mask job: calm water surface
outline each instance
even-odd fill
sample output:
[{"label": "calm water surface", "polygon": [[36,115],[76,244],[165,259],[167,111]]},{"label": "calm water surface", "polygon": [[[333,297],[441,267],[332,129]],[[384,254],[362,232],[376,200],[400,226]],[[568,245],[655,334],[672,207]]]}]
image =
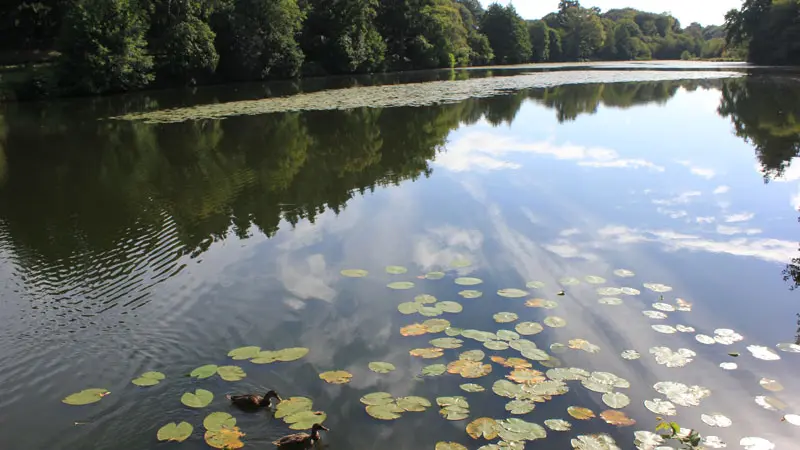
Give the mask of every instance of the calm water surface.
[{"label": "calm water surface", "polygon": [[[504,403],[489,387],[509,371],[497,364],[487,377],[465,381],[455,374],[423,379],[415,377],[425,365],[455,360],[460,351],[483,347],[473,340],[433,361],[409,356],[409,349],[426,346],[432,336],[402,337],[399,328],[427,317],[400,315],[397,305],[423,293],[462,303],[463,313],[443,315],[456,327],[495,331],[515,326],[495,323],[492,314],[508,310],[531,322],[556,314],[568,323],[531,337],[541,348],[581,337],[602,348],[596,355],[573,349],[557,356],[568,367],[610,371],[630,381],[631,405],[623,410],[639,423],[617,429],[598,418],[582,423],[566,415],[571,404],[605,411],[600,395],[570,381],[570,392],[538,406],[524,420],[569,419],[574,429],[528,445],[568,449],[575,434],[609,432],[623,449],[633,448],[633,430],[654,430],[656,417],[642,402],[662,396],[651,387],[657,380],[699,384],[713,391],[698,407],[678,407],[677,421],[738,448],[741,437],[759,435],[782,449],[797,448],[800,429],[780,420],[785,413],[800,414],[800,354],[780,352],[780,361],[756,360],[745,347],[797,341],[800,302],[793,291],[800,198],[800,163],[791,164],[800,147],[800,83],[788,75],[666,73],[656,81],[595,83],[513,89],[483,98],[449,99],[446,104],[257,114],[167,123],[108,119],[130,113],[247,100],[299,91],[296,85],[247,86],[36,104],[5,105],[0,111],[0,368],[0,440],[3,448],[94,449],[204,448],[201,419],[211,411],[228,411],[237,416],[247,448],[266,448],[289,428],[265,412],[246,414],[231,409],[222,395],[275,388],[285,396],[309,396],[327,415],[329,449],[432,449],[437,441],[453,440],[478,449],[461,422],[444,421],[436,406],[389,423],[369,418],[358,398],[373,391],[422,396],[466,395],[472,417],[508,417]],[[260,365],[239,361],[248,377],[233,384],[214,378],[196,381],[184,375],[201,364],[231,364],[226,352],[247,344],[269,349],[304,346],[312,351],[300,361]],[[560,286],[561,277],[604,276],[607,286],[630,286],[642,290],[619,306],[599,305],[595,285]],[[667,303],[679,296],[695,304],[691,312],[674,312],[661,322],[642,315],[660,296],[642,287],[647,282],[668,284]],[[659,366],[648,351],[653,346],[693,349],[698,355],[684,368]],[[181,444],[158,444],[155,433],[164,423],[185,420],[196,426],[192,438]],[[75,407],[60,403],[66,395],[90,387],[104,387],[113,393],[94,405]],[[733,328],[746,339],[730,346],[699,344],[694,334],[713,335],[716,328]],[[181,393],[201,387],[217,395],[208,408],[193,411],[179,403]],[[483,279],[481,299],[462,299],[453,278],[466,275]],[[162,371],[168,378],[156,387],[138,388],[129,381],[148,369]],[[523,299],[496,296],[498,288],[521,288],[534,279],[546,284]],[[350,385],[328,385],[317,377],[320,372],[339,369],[355,374]],[[759,395],[773,395],[789,405],[784,411],[768,411],[753,401]],[[709,428],[699,416],[718,412],[732,419],[730,428]],[[465,73],[436,72],[411,77],[464,83]],[[650,327],[657,323],[695,327],[695,333],[661,334]],[[382,375],[367,370],[369,361],[393,362],[398,370]],[[558,300],[554,310],[525,307],[526,298]],[[778,379],[786,389],[774,394],[759,387],[761,377]],[[343,278],[338,272],[351,267],[370,271],[366,279]],[[466,394],[457,386],[471,380],[488,388],[486,392]],[[385,287],[391,281],[414,281],[413,290],[397,291]],[[626,349],[639,350],[643,358],[628,362],[619,356]],[[387,264],[409,267],[404,276],[384,273]],[[433,270],[447,271],[444,280],[418,279]],[[635,278],[620,278],[611,273],[618,268],[633,270]],[[449,264],[466,257],[473,265],[455,270]],[[733,361],[739,369],[726,372],[718,364]],[[352,80],[341,79],[333,87],[354,87]],[[511,349],[486,354],[520,356]],[[581,73],[564,73],[567,84]],[[388,77],[377,83],[407,81]]]}]

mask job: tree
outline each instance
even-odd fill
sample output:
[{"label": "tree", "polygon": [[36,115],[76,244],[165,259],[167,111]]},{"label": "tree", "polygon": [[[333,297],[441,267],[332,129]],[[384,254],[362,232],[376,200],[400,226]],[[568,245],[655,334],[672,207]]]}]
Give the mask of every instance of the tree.
[{"label": "tree", "polygon": [[64,31],[58,42],[58,48],[61,54],[58,60],[58,75],[59,85],[71,92],[95,94],[124,91],[146,87],[153,79],[153,58],[145,53],[146,44],[145,39],[146,26],[143,14],[132,0],[79,0],[70,10],[65,18]]},{"label": "tree", "polygon": [[374,72],[382,67],[386,50],[386,46],[375,25],[378,5],[378,0],[309,0],[308,5],[309,9],[307,18],[304,22],[302,44],[303,50],[308,60],[321,65],[328,73]]},{"label": "tree", "polygon": [[550,29],[544,21],[539,20],[537,21],[528,22],[528,27],[529,35],[532,46],[532,60],[535,62],[544,62],[550,60]]},{"label": "tree", "polygon": [[729,44],[735,45],[747,42],[749,48],[748,57],[750,61],[759,64],[767,64],[788,65],[800,63],[800,3],[796,0],[745,0],[741,10],[733,10],[726,14],[726,22],[727,40]]},{"label": "tree", "polygon": [[488,38],[495,55],[495,62],[501,64],[517,64],[530,61],[532,50],[529,34],[525,23],[511,4],[505,7],[495,3],[487,9],[481,21],[481,30]]},{"label": "tree", "polygon": [[550,28],[548,31],[549,51],[549,61],[563,61],[563,55],[562,38],[560,33],[558,30]]},{"label": "tree", "polygon": [[295,0],[236,0],[232,6],[221,12],[218,24],[218,48],[220,52],[220,65],[228,79],[262,79],[282,77],[294,77],[299,75],[304,57],[296,38],[301,29],[304,16]]},{"label": "tree", "polygon": [[558,16],[558,20],[563,30],[563,40],[562,44],[565,57],[570,60],[588,60],[602,47],[605,40],[604,28],[601,20],[594,10],[582,8],[577,1],[562,0]]}]

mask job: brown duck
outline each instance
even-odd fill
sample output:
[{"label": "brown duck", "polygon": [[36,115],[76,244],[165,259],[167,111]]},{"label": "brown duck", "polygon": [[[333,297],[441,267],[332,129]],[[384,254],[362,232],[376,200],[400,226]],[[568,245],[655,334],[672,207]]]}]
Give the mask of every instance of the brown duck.
[{"label": "brown duck", "polygon": [[263,396],[254,394],[236,395],[228,395],[226,396],[233,404],[242,408],[248,408],[252,409],[264,407],[270,407],[274,398],[276,400],[276,404],[282,400],[275,390],[270,390]]},{"label": "brown duck", "polygon": [[305,449],[310,448],[321,439],[319,433],[320,430],[329,431],[329,429],[320,424],[314,424],[311,429],[311,433],[298,433],[285,436],[273,442],[273,444],[282,449]]}]

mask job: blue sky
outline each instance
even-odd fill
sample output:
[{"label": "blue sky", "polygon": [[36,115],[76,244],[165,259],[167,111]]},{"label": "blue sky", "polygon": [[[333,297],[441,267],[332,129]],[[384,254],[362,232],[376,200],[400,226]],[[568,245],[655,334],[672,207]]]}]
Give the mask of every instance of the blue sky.
[{"label": "blue sky", "polygon": [[[615,8],[631,7],[650,12],[670,12],[681,21],[681,25],[685,26],[693,22],[698,22],[704,25],[723,24],[724,15],[729,9],[738,8],[742,5],[742,0],[671,0],[667,1],[661,0],[582,0],[582,5],[587,7],[594,6],[600,7],[603,11]],[[502,4],[506,4],[512,1],[519,13],[526,19],[536,19],[556,10],[559,2],[558,0],[497,0]],[[480,0],[486,6],[494,2],[491,0]]]}]

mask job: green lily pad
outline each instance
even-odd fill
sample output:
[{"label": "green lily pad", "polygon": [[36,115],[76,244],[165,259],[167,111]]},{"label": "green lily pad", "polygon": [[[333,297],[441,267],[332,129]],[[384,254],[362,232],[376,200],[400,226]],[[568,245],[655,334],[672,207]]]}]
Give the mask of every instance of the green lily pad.
[{"label": "green lily pad", "polygon": [[478,330],[468,329],[462,331],[461,336],[467,338],[472,339],[480,342],[484,342],[490,340],[496,340],[497,336],[493,333]]},{"label": "green lily pad", "polygon": [[512,312],[500,312],[493,315],[494,320],[499,323],[507,323],[515,321],[518,319],[518,315]]},{"label": "green lily pad", "polygon": [[437,298],[435,296],[427,294],[420,294],[422,295],[418,295],[414,298],[414,302],[422,304],[432,304],[437,302]]},{"label": "green lily pad", "polygon": [[372,417],[381,420],[393,420],[397,419],[401,417],[400,414],[405,411],[394,403],[386,403],[388,404],[372,405],[366,407],[366,412]]},{"label": "green lily pad", "polygon": [[280,419],[304,411],[311,411],[313,403],[312,400],[304,397],[290,397],[290,398],[282,400],[278,405],[275,412],[274,417]]},{"label": "green lily pad", "polygon": [[423,412],[428,408],[432,406],[431,402],[425,398],[416,396],[408,396],[406,397],[401,397],[397,398],[396,402],[397,406],[405,411],[412,412]]},{"label": "green lily pad", "polygon": [[301,347],[297,347],[293,348],[288,348],[276,351],[275,357],[277,361],[288,362],[294,361],[299,359],[305,356],[309,353],[309,349]]},{"label": "green lily pad", "polygon": [[449,396],[445,397],[437,397],[436,402],[439,406],[443,407],[452,406],[457,406],[463,408],[469,408],[469,405],[465,397],[461,396]]},{"label": "green lily pad", "polygon": [[391,403],[394,401],[392,395],[386,392],[376,392],[367,394],[360,399],[360,402],[366,405],[377,405]]},{"label": "green lily pad", "polygon": [[506,411],[508,411],[512,414],[520,415],[529,413],[535,409],[535,404],[533,401],[523,400],[519,400],[515,399],[507,403],[505,407]]},{"label": "green lily pad", "polygon": [[555,354],[560,354],[564,353],[568,350],[567,346],[561,343],[557,343],[550,344],[550,351]]},{"label": "green lily pad", "polygon": [[249,361],[255,364],[267,364],[272,363],[278,361],[279,352],[274,351],[261,351],[252,359]]},{"label": "green lily pad", "polygon": [[459,313],[463,311],[462,305],[456,302],[452,301],[443,301],[435,304],[434,306],[442,312],[447,313]]},{"label": "green lily pad", "polygon": [[574,277],[564,277],[559,280],[560,284],[564,286],[569,286],[578,285],[581,283],[580,280]]},{"label": "green lily pad", "polygon": [[104,397],[111,393],[106,389],[100,388],[90,388],[70,395],[63,399],[62,402],[69,405],[78,406],[86,405],[100,401]]},{"label": "green lily pad", "polygon": [[450,337],[453,337],[460,336],[463,330],[464,329],[452,327],[448,327],[448,328],[444,330],[446,335]]},{"label": "green lily pad", "polygon": [[602,284],[606,282],[606,279],[598,276],[597,276],[590,275],[585,277],[585,281],[588,283],[593,284]]},{"label": "green lily pad", "polygon": [[242,368],[237,366],[222,366],[218,368],[217,372],[223,380],[233,382],[238,381],[246,377],[246,374]]},{"label": "green lily pad", "polygon": [[340,274],[346,277],[357,278],[365,277],[368,275],[368,271],[359,269],[345,269],[340,272]]},{"label": "green lily pad", "polygon": [[211,364],[207,365],[201,366],[193,370],[190,374],[190,376],[199,379],[203,379],[211,377],[217,373],[218,366]]},{"label": "green lily pad", "polygon": [[435,444],[435,450],[467,450],[467,448],[461,444],[454,442],[440,441]]},{"label": "green lily pad", "polygon": [[388,373],[396,369],[395,365],[387,362],[370,362],[368,365],[369,369],[376,373],[383,374]]},{"label": "green lily pad", "polygon": [[528,350],[533,350],[538,348],[534,342],[527,339],[522,338],[509,342],[510,347],[520,352]]},{"label": "green lily pad", "polygon": [[189,407],[196,408],[202,408],[210,404],[214,397],[213,393],[207,390],[202,389],[198,389],[193,393],[184,393],[181,398],[181,402],[185,405]]},{"label": "green lily pad", "polygon": [[527,283],[526,282],[526,287],[530,289],[540,289],[544,287],[545,287],[545,283],[540,281],[531,281]]},{"label": "green lily pad", "polygon": [[617,306],[623,304],[623,300],[619,298],[613,297],[603,297],[598,300],[598,303],[605,305],[613,306]]},{"label": "green lily pad", "polygon": [[474,439],[480,439],[481,437],[487,440],[494,440],[498,435],[498,431],[499,425],[494,419],[483,417],[474,420],[466,426],[466,431],[468,435]]},{"label": "green lily pad", "polygon": [[465,258],[461,258],[455,260],[450,263],[450,266],[454,268],[460,268],[467,267],[471,265],[471,261]]},{"label": "green lily pad", "polygon": [[469,410],[458,406],[449,406],[443,407],[440,411],[440,415],[442,415],[445,419],[453,421],[458,421],[463,420],[469,417]]},{"label": "green lily pad", "polygon": [[665,293],[671,291],[672,291],[672,287],[663,284],[657,283],[644,283],[643,286],[648,289],[649,289],[654,292],[659,293]]},{"label": "green lily pad", "polygon": [[622,290],[618,288],[614,287],[601,287],[596,290],[597,293],[602,296],[607,297],[613,297],[622,294]]},{"label": "green lily pad", "polygon": [[208,415],[203,421],[203,425],[206,430],[213,431],[218,431],[224,428],[233,428],[237,422],[235,418],[228,413],[224,412],[213,412]]},{"label": "green lily pad", "polygon": [[485,353],[481,350],[472,350],[463,352],[459,355],[459,359],[478,362],[482,361],[485,357]]},{"label": "green lily pad", "polygon": [[561,419],[548,419],[544,421],[545,426],[552,430],[561,432],[570,431],[571,427],[571,423],[565,420]]},{"label": "green lily pad", "polygon": [[193,433],[193,426],[187,422],[173,423],[175,422],[164,425],[157,431],[157,439],[160,441],[166,441],[183,442]]},{"label": "green lily pad", "polygon": [[254,358],[261,351],[260,347],[254,346],[245,346],[247,347],[242,347],[232,350],[228,354],[228,356],[235,360],[244,360]]},{"label": "green lily pad", "polygon": [[159,382],[167,377],[161,372],[150,371],[142,374],[137,378],[131,381],[133,384],[142,387],[152,386],[161,383]]},{"label": "green lily pad", "polygon": [[560,317],[554,316],[547,316],[543,321],[544,324],[550,327],[554,328],[558,328],[566,326],[567,323],[566,320]]},{"label": "green lily pad", "polygon": [[450,322],[445,319],[428,319],[421,324],[427,329],[429,333],[438,333],[444,331],[451,326]]},{"label": "green lily pad", "polygon": [[444,374],[446,371],[446,366],[443,364],[432,364],[434,365],[429,365],[423,368],[421,372],[422,376],[438,376]]},{"label": "green lily pad", "polygon": [[[503,429],[516,435],[522,439],[514,439],[529,441],[546,438],[546,430],[541,426],[535,423],[527,422],[521,419],[515,418],[510,418],[498,422]],[[506,439],[501,431],[501,438]]]},{"label": "green lily pad", "polygon": [[511,288],[502,289],[497,291],[497,295],[508,298],[518,298],[527,296],[528,294],[527,292],[519,289]]},{"label": "green lily pad", "polygon": [[397,308],[399,312],[406,315],[411,314],[417,313],[420,311],[421,303],[413,302],[405,302],[399,304]]},{"label": "green lily pad", "polygon": [[473,277],[459,277],[454,280],[455,284],[464,286],[468,286],[477,285],[483,283],[483,280]]},{"label": "green lily pad", "polygon": [[420,314],[427,317],[435,317],[440,315],[444,313],[441,310],[435,306],[430,307],[426,306],[420,306],[419,309],[419,314]]},{"label": "green lily pad", "polygon": [[459,348],[463,345],[463,341],[456,338],[449,337],[445,338],[440,338],[434,339],[428,342],[433,346],[438,347],[444,349],[452,349]]},{"label": "green lily pad", "polygon": [[459,295],[463,297],[463,298],[472,299],[481,297],[484,294],[480,291],[474,290],[463,290],[459,292]]},{"label": "green lily pad", "polygon": [[408,271],[407,267],[390,265],[385,268],[386,273],[391,274],[403,274],[407,272]]},{"label": "green lily pad", "polygon": [[425,275],[425,279],[432,280],[437,280],[441,279],[445,277],[445,273],[443,272],[430,272]]},{"label": "green lily pad", "polygon": [[602,401],[607,405],[612,408],[618,409],[623,408],[630,404],[630,399],[626,394],[620,393],[611,392],[603,394]]},{"label": "green lily pad", "polygon": [[504,379],[500,379],[495,382],[492,387],[492,391],[496,394],[500,396],[513,399],[518,397],[518,396],[522,395],[522,385],[516,384]]},{"label": "green lily pad", "polygon": [[508,342],[520,339],[520,335],[518,333],[508,330],[498,330],[496,334],[499,339],[504,341],[508,341]]},{"label": "green lily pad", "polygon": [[461,384],[460,387],[463,390],[467,392],[474,393],[481,392],[485,391],[485,388],[477,384],[473,383],[467,383],[465,384]]},{"label": "green lily pad", "polygon": [[411,289],[416,285],[412,282],[407,281],[403,282],[394,282],[387,284],[387,287],[391,289],[398,290],[406,290]]},{"label": "green lily pad", "polygon": [[289,429],[298,430],[306,430],[311,429],[314,425],[323,423],[327,417],[326,413],[319,411],[301,411],[283,418],[284,422],[290,425]]},{"label": "green lily pad", "polygon": [[487,349],[499,351],[508,349],[510,345],[506,342],[497,340],[490,340],[485,342],[484,343],[484,347],[488,348]]},{"label": "green lily pad", "polygon": [[534,335],[539,333],[543,331],[542,325],[536,322],[521,322],[516,325],[515,329],[519,334],[524,335]]},{"label": "green lily pad", "polygon": [[523,357],[536,361],[539,361],[543,366],[547,366],[546,362],[550,360],[555,359],[549,355],[542,349],[527,349],[520,352]]}]

